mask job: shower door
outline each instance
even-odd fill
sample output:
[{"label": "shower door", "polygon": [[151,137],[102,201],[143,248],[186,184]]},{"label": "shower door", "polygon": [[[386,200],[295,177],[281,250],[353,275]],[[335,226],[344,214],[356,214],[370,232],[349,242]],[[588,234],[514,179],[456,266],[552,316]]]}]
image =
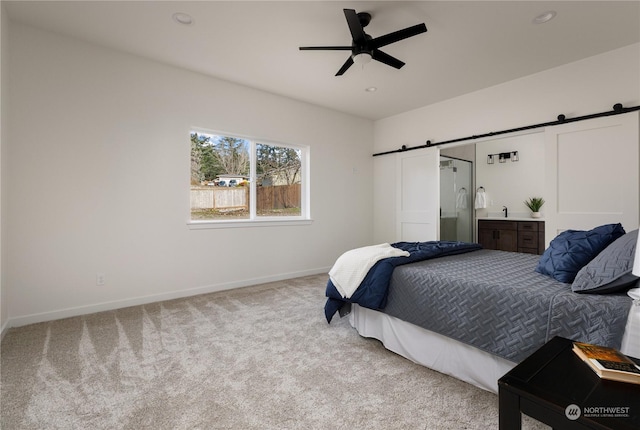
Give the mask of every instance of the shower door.
[{"label": "shower door", "polygon": [[440,155],[440,240],[473,242],[473,204],[472,162]]}]

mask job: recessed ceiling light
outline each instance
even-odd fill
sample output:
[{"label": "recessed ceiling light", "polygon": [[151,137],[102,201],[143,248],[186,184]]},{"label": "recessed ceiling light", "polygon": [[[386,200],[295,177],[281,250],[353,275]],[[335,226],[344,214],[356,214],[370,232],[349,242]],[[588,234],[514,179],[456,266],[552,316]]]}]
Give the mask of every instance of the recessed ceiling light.
[{"label": "recessed ceiling light", "polygon": [[190,25],[194,22],[191,16],[185,13],[177,12],[172,15],[173,19],[178,23],[186,25]]},{"label": "recessed ceiling light", "polygon": [[541,13],[532,20],[533,25],[534,24],[542,24],[547,22],[553,19],[557,14],[557,12],[553,10],[552,10]]},{"label": "recessed ceiling light", "polygon": [[367,92],[375,92],[377,91],[377,87],[371,86],[373,87],[369,87],[364,90]]}]

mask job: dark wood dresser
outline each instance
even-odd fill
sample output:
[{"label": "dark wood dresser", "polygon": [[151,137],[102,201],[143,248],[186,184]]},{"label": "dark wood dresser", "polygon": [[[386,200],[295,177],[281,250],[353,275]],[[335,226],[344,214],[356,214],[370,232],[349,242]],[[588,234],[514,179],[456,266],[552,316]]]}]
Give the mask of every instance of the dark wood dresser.
[{"label": "dark wood dresser", "polygon": [[492,249],[513,252],[529,253],[541,255],[545,249],[545,225],[544,221],[496,220],[488,220],[478,219],[478,242],[486,249]]}]

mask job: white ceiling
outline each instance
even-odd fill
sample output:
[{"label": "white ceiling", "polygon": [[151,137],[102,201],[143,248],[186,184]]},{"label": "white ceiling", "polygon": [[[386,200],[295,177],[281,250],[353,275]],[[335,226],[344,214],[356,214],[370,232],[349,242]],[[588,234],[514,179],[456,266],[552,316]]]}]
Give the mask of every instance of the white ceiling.
[{"label": "white ceiling", "polygon": [[[591,56],[640,41],[640,1],[398,1],[343,2],[338,1],[86,1],[2,1],[11,21],[23,23],[252,87],[371,119],[380,119]],[[404,68],[397,70],[375,61],[363,67],[354,64],[341,78],[333,76],[348,57],[348,51],[298,51],[299,46],[330,45],[350,45],[351,39],[342,8],[369,12],[374,17],[365,31],[374,37],[424,22],[429,32],[381,48],[387,53],[405,62]],[[549,9],[558,12],[555,20],[539,25],[531,24],[534,17]],[[171,19],[174,12],[188,13],[195,20],[191,26],[179,25]],[[379,89],[373,93],[364,91],[373,85]]]}]

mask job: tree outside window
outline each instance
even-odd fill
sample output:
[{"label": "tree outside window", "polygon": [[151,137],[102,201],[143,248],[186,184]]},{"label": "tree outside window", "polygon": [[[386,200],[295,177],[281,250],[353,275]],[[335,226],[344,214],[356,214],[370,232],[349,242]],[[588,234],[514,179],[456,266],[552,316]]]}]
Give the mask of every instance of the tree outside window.
[{"label": "tree outside window", "polygon": [[302,215],[303,149],[289,146],[260,143],[247,139],[222,135],[191,132],[191,220],[228,220],[265,219],[273,217],[298,217]]}]

